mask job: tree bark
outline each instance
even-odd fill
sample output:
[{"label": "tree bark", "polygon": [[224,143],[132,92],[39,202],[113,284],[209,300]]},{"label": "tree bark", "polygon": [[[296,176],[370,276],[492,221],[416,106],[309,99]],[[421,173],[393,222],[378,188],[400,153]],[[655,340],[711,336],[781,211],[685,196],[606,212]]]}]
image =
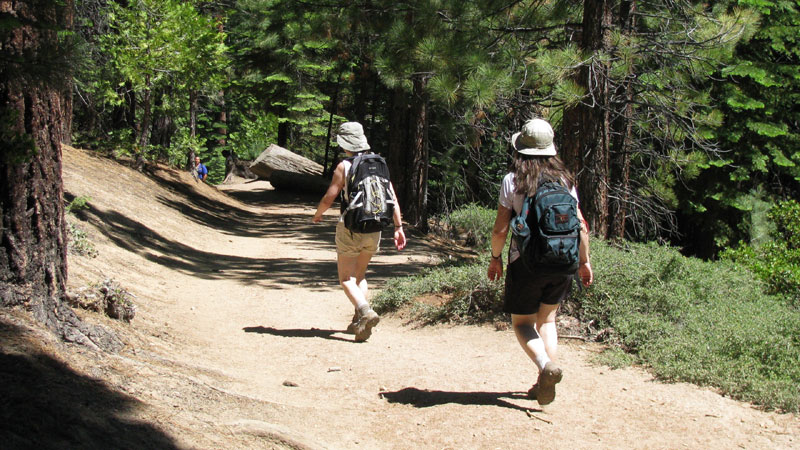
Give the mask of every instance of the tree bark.
[{"label": "tree bark", "polygon": [[409,108],[406,100],[407,96],[400,86],[391,91],[391,110],[389,116],[389,133],[387,162],[389,166],[391,180],[397,196],[397,200],[401,207],[401,211],[405,211],[408,197],[409,175],[407,159],[409,147],[407,137]]},{"label": "tree bark", "polygon": [[420,75],[413,78],[412,109],[413,127],[412,134],[410,186],[406,220],[415,227],[424,232],[428,230],[427,221],[427,189],[429,157],[428,153],[427,136],[428,116],[427,99],[425,91],[427,80]]},{"label": "tree bark", "polygon": [[[609,235],[614,238],[625,239],[628,205],[630,201],[630,175],[631,153],[633,133],[633,85],[634,67],[631,65],[626,79],[618,89],[617,97],[622,99],[622,115],[612,123],[614,135],[618,137],[615,141],[611,175],[616,194],[611,206],[612,221]],[[620,4],[619,18],[622,32],[628,34],[633,32],[635,25],[635,0],[623,0]]]},{"label": "tree bark", "polygon": [[18,19],[14,27],[0,37],[0,50],[3,61],[17,61],[32,58],[40,71],[0,70],[0,129],[5,137],[3,153],[0,157],[0,214],[3,222],[0,231],[0,307],[22,306],[30,310],[35,318],[66,339],[96,347],[100,340],[93,344],[95,331],[84,325],[64,302],[67,278],[67,237],[64,217],[61,143],[64,138],[65,113],[70,111],[71,75],[67,67],[47,67],[47,61],[36,61],[37,56],[59,48],[58,31],[73,26],[73,0],[47,1],[31,6],[25,2],[0,2],[0,13]]},{"label": "tree bark", "polygon": [[149,75],[145,75],[145,88],[142,97],[142,106],[143,114],[137,142],[138,146],[135,166],[137,170],[141,170],[144,166],[145,162],[144,154],[149,143],[149,136],[152,118],[152,100],[151,79]]},{"label": "tree bark", "polygon": [[[569,168],[576,174],[578,187],[581,198],[581,208],[593,232],[605,237],[609,234],[609,213],[608,206],[609,180],[610,126],[608,98],[608,63],[593,58],[590,63],[580,67],[577,82],[587,91],[587,96],[576,106],[564,112],[564,130],[565,136],[562,153]],[[609,0],[587,0],[584,4],[583,26],[581,44],[584,52],[594,55],[606,51],[610,46],[611,9]]]}]

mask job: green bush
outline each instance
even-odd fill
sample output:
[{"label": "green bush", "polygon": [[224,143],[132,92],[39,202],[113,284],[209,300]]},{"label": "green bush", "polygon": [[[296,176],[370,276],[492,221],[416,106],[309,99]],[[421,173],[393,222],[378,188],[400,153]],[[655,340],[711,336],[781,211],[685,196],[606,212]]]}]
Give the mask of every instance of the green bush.
[{"label": "green bush", "polygon": [[89,238],[87,233],[78,225],[72,222],[69,218],[67,221],[68,243],[68,251],[71,253],[83,256],[87,256],[93,258],[99,254],[96,248]]},{"label": "green bush", "polygon": [[[488,259],[484,257],[477,262],[464,265],[431,269],[415,277],[393,279],[373,298],[373,307],[379,312],[394,311],[410,304],[416,318],[426,323],[445,322],[473,323],[491,320],[502,313],[502,281],[490,282],[487,276]],[[427,294],[441,294],[449,300],[438,306],[425,305],[414,301]]]},{"label": "green bush", "polygon": [[87,196],[77,196],[70,202],[66,205],[65,209],[65,213],[70,213],[74,211],[79,211],[89,209],[89,205],[88,204],[91,200],[91,198]]},{"label": "green bush", "polygon": [[496,214],[496,210],[489,209],[475,204],[470,204],[453,211],[448,215],[440,218],[446,225],[450,232],[450,238],[463,238],[468,246],[483,250],[488,249],[489,244]]},{"label": "green bush", "polygon": [[771,241],[758,246],[741,243],[738,248],[727,250],[720,255],[724,259],[728,259],[745,265],[767,284],[768,293],[775,294],[786,298],[792,304],[800,307],[800,203],[792,200],[778,203],[768,212],[768,218],[775,226]]},{"label": "green bush", "polygon": [[[590,323],[606,337],[610,349],[600,360],[616,368],[631,363],[643,364],[662,380],[691,382],[703,386],[712,386],[732,397],[775,409],[800,412],[800,395],[797,382],[800,378],[800,312],[779,297],[766,294],[762,283],[747,270],[730,261],[708,262],[683,256],[677,250],[653,244],[611,245],[599,240],[592,240],[592,248],[595,283],[590,289],[577,290],[569,305],[584,324]],[[375,298],[373,307],[382,312],[409,306],[417,318],[425,322],[474,322],[494,320],[501,316],[503,282],[488,282],[486,274],[488,255],[484,253],[477,262],[462,266],[432,269],[419,276],[392,280]],[[424,305],[415,301],[426,294],[442,294],[450,300],[439,306]]]},{"label": "green bush", "polygon": [[717,388],[730,396],[772,408],[795,412],[800,411],[800,394],[797,383],[800,378],[800,312],[778,297],[765,294],[761,283],[753,279],[751,274],[729,261],[707,262],[682,256],[677,250],[651,244],[629,244],[622,248],[613,247],[595,240],[592,247],[596,284],[577,295],[583,321],[595,320],[599,326],[613,329],[613,342],[636,355],[638,362],[650,367],[656,375],[665,380],[684,381]]}]

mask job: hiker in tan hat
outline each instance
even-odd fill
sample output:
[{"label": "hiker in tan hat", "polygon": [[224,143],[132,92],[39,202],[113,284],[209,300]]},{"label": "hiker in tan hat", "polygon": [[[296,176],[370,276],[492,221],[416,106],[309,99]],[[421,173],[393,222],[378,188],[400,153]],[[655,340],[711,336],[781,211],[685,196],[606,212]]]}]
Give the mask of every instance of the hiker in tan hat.
[{"label": "hiker in tan hat", "polygon": [[363,342],[368,338],[380,319],[377,313],[371,309],[367,300],[368,286],[365,276],[367,267],[373,255],[378,251],[382,228],[392,223],[394,227],[393,239],[396,248],[401,251],[406,245],[400,210],[385,161],[382,157],[371,152],[362,125],[357,122],[346,122],[339,127],[336,141],[348,157],[337,165],[328,189],[319,204],[312,221],[319,224],[324,213],[341,193],[341,213],[336,229],[337,264],[340,283],[346,295],[355,308],[355,313],[346,331],[355,335],[356,342]]},{"label": "hiker in tan hat", "polygon": [[491,258],[488,269],[488,278],[495,281],[503,275],[502,253],[510,227],[514,235],[508,252],[503,311],[511,314],[512,326],[519,343],[538,369],[537,381],[529,391],[529,396],[543,406],[550,403],[555,399],[555,385],[562,380],[562,371],[555,362],[557,347],[556,313],[559,305],[569,292],[576,270],[584,286],[589,286],[594,279],[589,259],[589,241],[588,228],[578,207],[574,178],[558,156],[553,140],[554,132],[549,123],[541,119],[534,119],[525,123],[522,130],[513,135],[512,140],[515,156],[510,172],[502,180],[499,204],[491,239]]}]

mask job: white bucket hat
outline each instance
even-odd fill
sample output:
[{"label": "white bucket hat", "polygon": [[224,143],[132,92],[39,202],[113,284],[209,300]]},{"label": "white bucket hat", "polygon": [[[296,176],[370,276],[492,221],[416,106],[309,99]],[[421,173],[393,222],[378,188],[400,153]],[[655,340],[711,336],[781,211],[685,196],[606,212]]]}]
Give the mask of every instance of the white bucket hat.
[{"label": "white bucket hat", "polygon": [[553,142],[554,136],[554,132],[551,126],[547,121],[540,119],[532,119],[525,123],[521,131],[514,134],[511,139],[512,144],[516,151],[523,155],[538,156],[553,156],[557,155],[555,146]]},{"label": "white bucket hat", "polygon": [[361,124],[357,122],[346,122],[341,124],[338,130],[336,139],[339,146],[348,151],[356,153],[371,149],[368,143]]}]

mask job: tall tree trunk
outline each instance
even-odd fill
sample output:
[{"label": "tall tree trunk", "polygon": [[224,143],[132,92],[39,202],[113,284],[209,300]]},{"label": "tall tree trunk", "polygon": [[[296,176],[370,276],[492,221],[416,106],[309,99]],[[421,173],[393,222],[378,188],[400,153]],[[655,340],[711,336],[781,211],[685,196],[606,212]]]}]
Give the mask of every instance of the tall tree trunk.
[{"label": "tall tree trunk", "polygon": [[16,66],[0,70],[0,130],[5,137],[0,162],[0,215],[2,222],[0,229],[0,307],[22,306],[30,310],[35,318],[66,339],[93,345],[87,336],[92,333],[64,302],[67,277],[67,240],[63,202],[62,165],[61,143],[64,138],[65,113],[69,111],[71,78],[68,67],[48,67],[49,61],[42,61],[42,57],[59,49],[58,29],[71,29],[73,17],[73,0],[37,2],[35,7],[26,2],[0,2],[0,14],[18,19],[13,28],[5,30],[0,37],[0,59]]},{"label": "tall tree trunk", "polygon": [[390,104],[388,150],[387,160],[390,170],[391,181],[394,187],[401,210],[405,211],[407,207],[409,176],[407,159],[409,147],[407,137],[409,109],[406,101],[407,96],[400,86],[392,90]]},{"label": "tall tree trunk", "polygon": [[217,130],[218,135],[216,143],[218,147],[225,147],[227,144],[227,139],[228,129],[227,122],[228,120],[226,107],[227,107],[225,98],[226,92],[223,88],[218,93],[218,105],[220,109],[217,119]]},{"label": "tall tree trunk", "polygon": [[[612,178],[616,193],[615,198],[611,205],[612,219],[610,237],[625,239],[626,224],[630,199],[630,173],[633,120],[633,103],[634,99],[633,84],[634,68],[631,64],[626,80],[618,89],[617,97],[622,99],[622,116],[613,122],[616,137],[614,146],[615,152],[612,163]],[[622,31],[627,34],[632,33],[635,26],[635,0],[623,0],[620,4],[620,23]]]},{"label": "tall tree trunk", "polygon": [[145,159],[144,155],[149,142],[149,137],[152,119],[152,94],[150,76],[146,74],[145,81],[145,88],[142,97],[142,106],[143,112],[141,124],[138,137],[138,148],[135,166],[138,170],[142,169],[145,163]]},{"label": "tall tree trunk", "polygon": [[428,230],[427,217],[427,191],[429,156],[428,154],[427,135],[428,116],[427,99],[425,89],[427,81],[421,74],[413,78],[412,109],[412,133],[410,187],[406,217],[409,223],[424,232]]},{"label": "tall tree trunk", "polygon": [[[190,135],[192,142],[196,136],[196,115],[198,107],[197,91],[193,89],[190,89],[189,94],[189,103]],[[191,143],[187,159],[187,169],[193,174],[195,174],[196,166],[196,156],[194,149],[194,142]]]},{"label": "tall tree trunk", "polygon": [[[586,89],[588,95],[576,106],[565,111],[564,118],[565,139],[561,150],[569,168],[576,173],[581,200],[581,208],[593,232],[605,237],[609,232],[609,212],[608,208],[609,178],[610,126],[608,98],[608,65],[600,59],[592,59],[591,63],[582,67],[579,72],[577,82]],[[584,12],[581,44],[584,51],[595,55],[610,48],[611,9],[609,0],[586,0],[584,4]]]},{"label": "tall tree trunk", "polygon": [[198,93],[196,89],[191,89],[189,93],[189,103],[190,135],[192,138],[196,137],[197,131],[197,121],[198,99]]},{"label": "tall tree trunk", "polygon": [[[326,177],[333,172],[333,164],[329,165],[329,155],[331,147],[333,120],[334,114],[338,109],[338,98],[341,86],[340,80],[338,80],[330,106],[329,118],[328,122],[326,139],[325,154],[323,168],[323,176]],[[331,164],[335,161],[331,160]]]}]

